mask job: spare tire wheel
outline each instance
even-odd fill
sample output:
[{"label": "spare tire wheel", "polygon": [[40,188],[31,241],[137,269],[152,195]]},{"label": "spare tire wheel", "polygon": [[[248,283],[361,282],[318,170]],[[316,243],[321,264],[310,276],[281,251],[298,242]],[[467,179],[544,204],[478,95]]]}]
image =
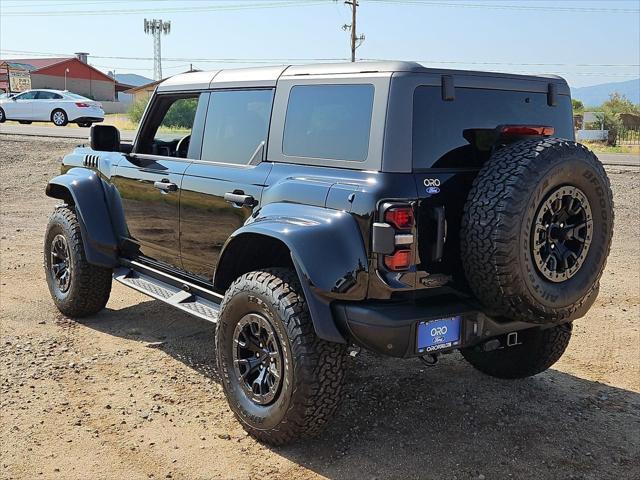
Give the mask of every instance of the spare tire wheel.
[{"label": "spare tire wheel", "polygon": [[474,181],[465,206],[461,227],[461,249],[464,271],[472,291],[485,306],[490,314],[538,324],[570,321],[583,315],[595,300],[610,247],[613,229],[613,200],[608,178],[598,158],[583,145],[557,138],[521,140],[497,150],[483,167]]}]

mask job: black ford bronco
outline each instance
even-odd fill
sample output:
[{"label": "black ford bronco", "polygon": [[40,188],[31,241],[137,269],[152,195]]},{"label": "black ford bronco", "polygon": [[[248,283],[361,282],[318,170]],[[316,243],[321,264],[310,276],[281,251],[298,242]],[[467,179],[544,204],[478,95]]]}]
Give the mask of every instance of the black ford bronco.
[{"label": "black ford bronco", "polygon": [[217,325],[214,350],[228,403],[245,429],[259,439],[277,445],[320,430],[339,405],[347,346],[356,345],[381,354],[436,362],[438,355],[458,350],[479,371],[501,378],[520,378],[543,372],[561,357],[571,337],[572,321],[584,315],[595,300],[612,238],[613,204],[609,181],[596,155],[574,141],[570,90],[562,78],[429,69],[408,61],[257,68],[185,73],[161,82],[149,103],[133,144],[121,143],[119,132],[112,126],[92,126],[91,148],[80,147],[63,159],[62,174],[48,182],[46,194],[64,201],[52,215],[45,235],[44,258],[49,289],[59,311],[72,318],[95,314],[106,306],[113,280]]}]

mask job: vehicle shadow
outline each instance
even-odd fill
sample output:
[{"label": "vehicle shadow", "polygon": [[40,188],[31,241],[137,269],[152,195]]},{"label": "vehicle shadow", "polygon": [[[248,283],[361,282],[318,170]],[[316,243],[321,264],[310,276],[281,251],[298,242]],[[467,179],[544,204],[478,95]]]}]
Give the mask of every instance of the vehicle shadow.
[{"label": "vehicle shadow", "polygon": [[[349,360],[345,398],[339,412],[320,438],[282,447],[270,447],[279,455],[329,478],[488,478],[539,478],[568,479],[637,478],[640,461],[640,394],[588,380],[554,369],[529,379],[510,381],[494,379],[476,371],[457,353],[445,356],[436,367],[427,367],[415,359],[408,360],[390,359],[365,352]],[[106,310],[94,317],[81,321],[87,327],[116,336],[143,342],[159,342],[153,345],[205,377],[218,382],[214,351],[214,325],[173,310],[167,310],[160,302],[149,301],[118,310]]]}]

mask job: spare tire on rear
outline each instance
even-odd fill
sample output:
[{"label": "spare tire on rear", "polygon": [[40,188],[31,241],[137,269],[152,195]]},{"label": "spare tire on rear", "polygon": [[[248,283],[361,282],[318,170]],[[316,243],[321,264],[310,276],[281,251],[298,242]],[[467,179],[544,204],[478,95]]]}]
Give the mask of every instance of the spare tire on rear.
[{"label": "spare tire on rear", "polygon": [[584,315],[597,296],[600,278],[610,249],[613,227],[613,200],[608,178],[598,158],[584,146],[567,140],[552,138],[521,140],[497,150],[482,168],[474,182],[465,206],[461,228],[461,251],[464,270],[471,290],[485,306],[488,314],[534,323],[557,323],[576,319]]}]

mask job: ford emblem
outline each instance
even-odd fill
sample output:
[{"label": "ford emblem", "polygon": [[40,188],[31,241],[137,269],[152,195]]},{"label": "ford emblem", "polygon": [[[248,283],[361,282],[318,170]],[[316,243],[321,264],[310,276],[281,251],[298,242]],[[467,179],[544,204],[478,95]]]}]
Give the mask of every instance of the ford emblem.
[{"label": "ford emblem", "polygon": [[440,192],[440,188],[435,186],[431,186],[426,188],[426,192],[429,194],[433,194],[431,195],[437,194]]}]

